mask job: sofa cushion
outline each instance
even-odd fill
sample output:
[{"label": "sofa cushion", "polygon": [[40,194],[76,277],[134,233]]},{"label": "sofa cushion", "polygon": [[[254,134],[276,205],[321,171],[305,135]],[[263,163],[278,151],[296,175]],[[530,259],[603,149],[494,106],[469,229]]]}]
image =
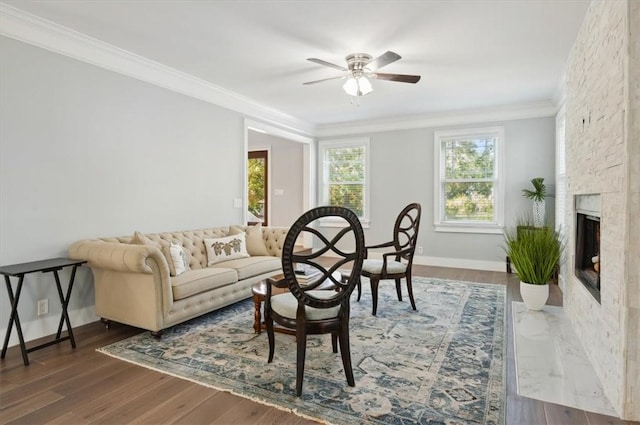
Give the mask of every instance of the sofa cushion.
[{"label": "sofa cushion", "polygon": [[270,255],[265,244],[263,235],[262,224],[260,223],[253,226],[246,227],[246,230],[239,226],[229,226],[229,235],[239,234],[244,232],[246,235],[246,244],[249,255],[254,256],[268,256]]},{"label": "sofa cushion", "polygon": [[238,279],[241,280],[262,274],[272,272],[276,273],[281,271],[281,258],[270,256],[257,256],[255,257],[251,257],[231,260],[215,264],[210,268],[232,268],[236,270],[238,274]]},{"label": "sofa cushion", "polygon": [[243,232],[238,234],[221,238],[209,239],[205,239],[204,242],[206,248],[208,264],[210,266],[217,263],[234,259],[249,257],[246,247],[245,235]]},{"label": "sofa cushion", "polygon": [[208,268],[204,269],[195,269],[184,273],[171,279],[173,298],[175,300],[183,299],[196,294],[228,285],[236,283],[238,279],[238,274],[235,269],[225,268]]}]

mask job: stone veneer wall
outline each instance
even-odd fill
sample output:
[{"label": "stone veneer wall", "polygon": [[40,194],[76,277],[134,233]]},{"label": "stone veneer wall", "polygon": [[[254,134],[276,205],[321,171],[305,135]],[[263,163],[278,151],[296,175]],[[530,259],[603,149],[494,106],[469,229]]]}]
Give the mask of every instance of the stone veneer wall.
[{"label": "stone veneer wall", "polygon": [[[611,402],[623,419],[640,420],[640,197],[639,193],[640,181],[640,75],[639,56],[640,2],[633,0],[592,1],[568,61],[566,73],[566,152],[568,209],[565,219],[568,239],[565,308]],[[575,209],[572,201],[577,194],[601,193],[601,304],[596,302],[574,275],[575,225]]]}]

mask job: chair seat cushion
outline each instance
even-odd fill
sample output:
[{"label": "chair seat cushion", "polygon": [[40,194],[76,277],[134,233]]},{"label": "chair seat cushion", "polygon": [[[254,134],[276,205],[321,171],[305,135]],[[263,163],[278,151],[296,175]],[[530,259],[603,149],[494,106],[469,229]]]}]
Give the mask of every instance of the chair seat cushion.
[{"label": "chair seat cushion", "polygon": [[[273,311],[284,317],[295,319],[298,306],[298,301],[292,293],[289,292],[277,295],[271,297],[271,307]],[[323,309],[313,308],[306,305],[306,316],[308,320],[322,320],[337,317],[340,307],[339,306]],[[327,299],[333,297],[336,293],[331,290],[313,290],[306,293],[316,298]]]},{"label": "chair seat cushion", "polygon": [[[383,260],[373,259],[367,259],[363,261],[362,271],[367,272],[373,274],[382,274]],[[406,272],[407,265],[403,263],[395,261],[391,261],[387,260],[387,274],[391,274],[402,273]]]}]

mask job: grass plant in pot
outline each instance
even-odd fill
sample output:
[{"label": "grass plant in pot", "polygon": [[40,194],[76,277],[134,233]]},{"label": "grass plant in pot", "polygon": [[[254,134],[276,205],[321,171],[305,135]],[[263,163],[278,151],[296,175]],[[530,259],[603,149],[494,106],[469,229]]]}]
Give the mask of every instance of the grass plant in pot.
[{"label": "grass plant in pot", "polygon": [[563,245],[561,233],[550,226],[534,227],[530,221],[521,221],[516,228],[505,230],[505,251],[515,269],[520,281],[520,290],[523,301],[529,310],[541,310],[547,302],[549,294],[549,283],[557,269],[562,257]]}]

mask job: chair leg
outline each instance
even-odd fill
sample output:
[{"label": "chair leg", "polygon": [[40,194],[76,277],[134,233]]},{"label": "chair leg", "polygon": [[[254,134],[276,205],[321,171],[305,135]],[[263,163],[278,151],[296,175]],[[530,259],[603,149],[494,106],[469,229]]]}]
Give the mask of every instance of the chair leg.
[{"label": "chair leg", "polygon": [[269,350],[268,363],[272,362],[274,356],[275,346],[275,338],[274,331],[273,320],[269,312],[265,312],[265,322],[267,330],[268,339],[269,345]]},{"label": "chair leg", "polygon": [[398,298],[398,301],[402,301],[401,284],[401,279],[396,279],[395,282],[396,286],[396,290]]},{"label": "chair leg", "polygon": [[333,353],[337,353],[338,351],[337,347],[338,339],[338,333],[334,332],[331,333],[332,343],[332,349]]},{"label": "chair leg", "polygon": [[361,279],[359,278],[357,282],[357,292],[358,290],[357,301],[359,302],[361,298],[361,294],[362,290],[361,285]]},{"label": "chair leg", "polygon": [[375,277],[370,277],[371,290],[372,294],[372,302],[373,308],[372,313],[375,317],[377,310],[378,294],[378,290],[379,278]]},{"label": "chair leg", "polygon": [[416,307],[413,294],[411,277],[411,273],[408,271],[406,275],[407,286],[410,300],[413,310],[417,310]]},{"label": "chair leg", "polygon": [[343,325],[339,335],[340,349],[343,365],[348,385],[352,387],[355,386],[355,382],[352,368],[352,364],[351,360],[349,342],[349,333],[348,324]]},{"label": "chair leg", "polygon": [[297,329],[296,335],[297,343],[297,360],[296,389],[296,396],[300,396],[302,392],[302,388],[304,372],[305,361],[306,353],[306,329],[304,325],[299,323]]}]

